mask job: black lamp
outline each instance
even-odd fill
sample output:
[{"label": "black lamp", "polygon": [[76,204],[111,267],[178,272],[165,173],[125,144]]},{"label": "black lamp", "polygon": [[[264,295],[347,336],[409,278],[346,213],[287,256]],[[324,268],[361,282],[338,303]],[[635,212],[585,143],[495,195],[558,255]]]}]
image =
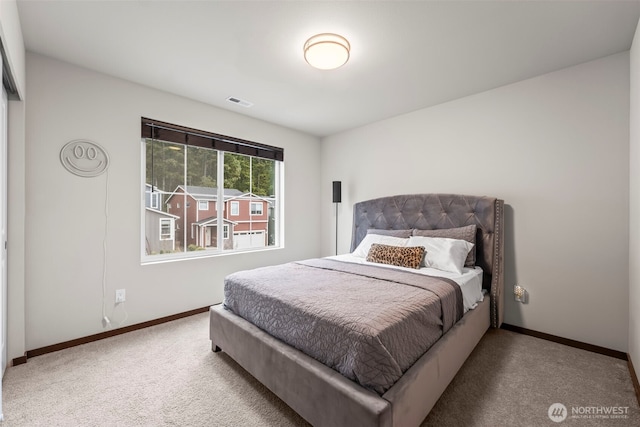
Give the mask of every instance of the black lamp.
[{"label": "black lamp", "polygon": [[332,186],[333,190],[333,194],[332,199],[335,205],[336,209],[336,238],[335,242],[336,248],[336,256],[338,253],[338,204],[341,203],[341,181],[333,181]]}]

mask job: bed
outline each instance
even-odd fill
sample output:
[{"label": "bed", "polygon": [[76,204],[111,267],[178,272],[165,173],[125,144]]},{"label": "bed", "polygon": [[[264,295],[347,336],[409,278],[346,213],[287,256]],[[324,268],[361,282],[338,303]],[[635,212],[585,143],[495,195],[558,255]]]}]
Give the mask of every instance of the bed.
[{"label": "bed", "polygon": [[[386,197],[360,202],[354,205],[351,251],[355,253],[361,249],[370,234],[398,236],[404,234],[450,237],[450,231],[475,227],[475,268],[481,269],[480,282],[487,296],[458,320],[422,354],[388,384],[362,384],[358,374],[356,380],[323,363],[270,334],[253,323],[261,325],[259,316],[252,323],[227,308],[233,306],[234,296],[224,303],[210,308],[210,335],[213,351],[224,351],[310,423],[315,426],[419,426],[488,328],[501,326],[503,314],[503,201],[492,197],[445,194],[416,194]],[[332,257],[289,264],[280,281],[285,282],[301,269],[319,269],[326,272],[312,280],[320,281],[327,276],[353,273],[333,271],[341,260]],[[278,282],[277,278],[265,276],[265,281]],[[259,277],[271,270],[253,272]],[[250,279],[250,274],[242,272],[239,277]],[[394,275],[389,281],[397,281],[395,273],[382,273]],[[357,269],[348,263],[348,270]]]}]

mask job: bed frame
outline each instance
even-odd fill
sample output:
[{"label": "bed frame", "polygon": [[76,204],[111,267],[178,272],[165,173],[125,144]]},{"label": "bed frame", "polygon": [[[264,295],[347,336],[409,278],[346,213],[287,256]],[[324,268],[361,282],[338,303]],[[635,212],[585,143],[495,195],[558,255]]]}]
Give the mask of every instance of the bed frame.
[{"label": "bed frame", "polygon": [[406,427],[420,425],[489,327],[500,327],[503,316],[503,254],[504,236],[503,201],[495,198],[446,194],[418,194],[387,197],[361,202],[354,205],[354,221],[351,248],[352,252],[370,228],[390,230],[455,228],[471,224],[477,224],[476,263],[484,269],[483,287],[489,292],[489,296],[473,310],[468,311],[460,321],[442,337],[382,396],[362,387],[312,358],[287,345],[219,305],[210,307],[210,335],[213,351],[223,350],[246,370],[315,427],[355,426]]}]

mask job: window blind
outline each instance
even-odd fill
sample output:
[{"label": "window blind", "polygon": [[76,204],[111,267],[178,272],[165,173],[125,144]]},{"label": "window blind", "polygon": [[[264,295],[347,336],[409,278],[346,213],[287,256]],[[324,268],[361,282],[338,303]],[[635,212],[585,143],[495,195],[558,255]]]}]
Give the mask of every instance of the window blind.
[{"label": "window blind", "polygon": [[262,158],[280,161],[284,161],[284,150],[281,148],[228,136],[186,127],[142,117],[141,120],[141,138],[155,139],[187,145],[207,148],[211,148],[216,150],[247,155]]}]

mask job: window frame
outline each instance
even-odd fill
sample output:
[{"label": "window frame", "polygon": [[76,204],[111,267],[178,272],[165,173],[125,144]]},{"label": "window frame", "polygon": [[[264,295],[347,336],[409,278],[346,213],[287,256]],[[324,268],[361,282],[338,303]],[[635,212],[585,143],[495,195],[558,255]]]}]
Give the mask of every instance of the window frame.
[{"label": "window frame", "polygon": [[[142,198],[140,240],[141,265],[231,255],[235,253],[255,252],[284,249],[284,158],[282,149],[248,141],[246,146],[241,143],[245,140],[199,131],[195,137],[187,132],[187,144],[164,138],[151,138],[145,137],[145,127],[148,135],[157,136],[154,130],[149,131],[149,119],[142,118],[143,128],[141,140],[141,173]],[[146,235],[145,230],[145,210],[144,191],[147,178],[147,143],[155,140],[176,144],[191,145],[216,151],[218,156],[217,177],[216,182],[224,182],[224,156],[228,151],[232,154],[238,154],[257,159],[263,158],[273,161],[273,180],[272,189],[274,194],[270,195],[268,204],[269,216],[266,221],[259,221],[268,223],[264,230],[266,246],[255,248],[228,249],[223,242],[232,238],[231,225],[224,222],[224,218],[231,215],[232,208],[229,207],[230,212],[226,212],[227,203],[216,203],[215,214],[218,218],[218,226],[217,247],[204,250],[189,251],[186,247],[187,235],[195,230],[188,230],[188,225],[187,214],[189,203],[181,198],[174,205],[181,205],[184,212],[179,220],[172,219],[174,223],[184,222],[183,235],[177,243],[182,247],[180,252],[161,254],[147,254],[145,244]],[[202,144],[202,140],[210,135],[215,135],[223,138],[222,143],[218,140],[209,139],[210,145]],[[225,200],[223,186],[219,186],[217,200]],[[177,237],[175,227],[171,227],[171,235],[175,242]],[[238,143],[234,151],[223,149],[229,147],[231,143]],[[264,216],[265,200],[259,202]],[[236,216],[240,216],[241,206],[238,202],[238,212]],[[166,188],[163,194],[170,194]],[[165,127],[162,132],[169,132]],[[185,169],[187,163],[185,155]],[[268,155],[255,155],[264,153]],[[190,144],[195,140],[196,144]]]},{"label": "window frame", "polygon": [[232,200],[231,202],[230,200],[230,216],[239,216],[240,214],[240,202],[236,200]]},{"label": "window frame", "polygon": [[[198,200],[198,211],[208,211],[209,209],[209,201],[207,200]],[[206,208],[202,208],[202,204],[205,203]]]},{"label": "window frame", "polygon": [[152,192],[149,192],[150,198],[150,207],[157,210],[160,210],[160,194],[157,192],[150,191]]},{"label": "window frame", "polygon": [[[250,216],[263,216],[264,214],[264,201],[254,202],[255,201],[250,201]],[[260,206],[260,209],[258,214],[256,209],[255,213],[254,212],[254,205],[259,206]]]},{"label": "window frame", "polygon": [[[175,240],[175,220],[172,218],[159,218],[159,241]],[[169,222],[168,227],[169,225],[169,231],[168,236],[170,237],[166,237],[162,237],[168,234],[164,233],[163,232],[163,223],[167,222],[168,221]]]}]

